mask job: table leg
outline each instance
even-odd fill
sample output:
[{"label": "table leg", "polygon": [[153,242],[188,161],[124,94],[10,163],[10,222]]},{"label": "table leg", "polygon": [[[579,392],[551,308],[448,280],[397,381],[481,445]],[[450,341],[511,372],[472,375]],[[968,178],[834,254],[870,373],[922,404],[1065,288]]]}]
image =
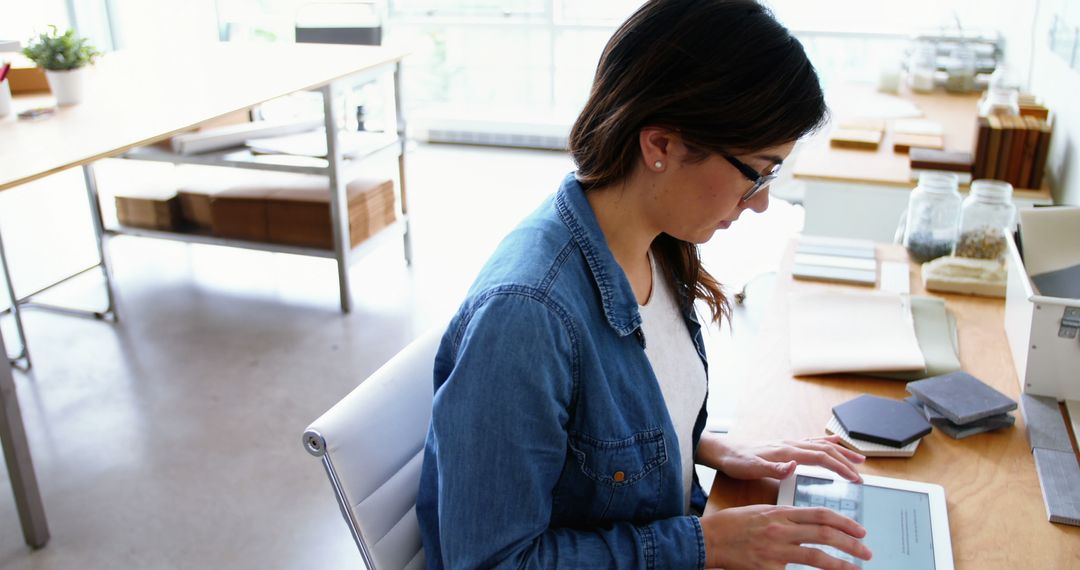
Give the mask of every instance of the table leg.
[{"label": "table leg", "polygon": [[[45,546],[49,539],[49,534],[43,505],[39,491],[23,424],[10,364],[6,358],[0,358],[0,444],[2,444],[17,509],[26,543],[33,548],[40,548]],[[0,335],[0,351],[4,350],[2,335]]]},{"label": "table leg", "polygon": [[86,186],[97,248],[100,256],[102,270],[105,280],[105,284],[108,302],[108,306],[103,314],[112,316],[113,321],[118,321],[118,315],[112,282],[111,269],[107,249],[104,243],[106,239],[103,220],[101,212],[96,180],[92,163],[82,166]]},{"label": "table leg", "polygon": [[[20,304],[14,289],[9,268],[6,257],[6,251],[4,247],[2,236],[0,236],[0,267],[3,272],[7,289],[9,293],[10,305],[10,310],[15,321],[16,329],[20,344],[20,350],[19,354],[13,357],[8,355],[8,359],[11,365],[24,370],[29,370],[32,365],[26,340],[23,324],[21,317]],[[25,363],[20,365],[20,361]]]},{"label": "table leg", "polygon": [[342,313],[350,313],[352,304],[349,270],[350,266],[351,243],[348,219],[348,206],[346,194],[346,183],[342,166],[343,158],[337,135],[339,108],[336,103],[334,84],[330,83],[322,88],[324,103],[324,112],[327,146],[327,156],[329,169],[330,204],[331,225],[338,271],[340,300]]},{"label": "table leg", "polygon": [[403,108],[402,89],[402,64],[399,60],[395,66],[393,78],[394,84],[394,93],[397,133],[400,144],[400,151],[398,159],[399,170],[401,211],[404,218],[405,227],[403,236],[405,257],[407,264],[411,265],[413,257],[410,220],[408,216],[408,210],[405,161],[406,147],[406,122]]}]

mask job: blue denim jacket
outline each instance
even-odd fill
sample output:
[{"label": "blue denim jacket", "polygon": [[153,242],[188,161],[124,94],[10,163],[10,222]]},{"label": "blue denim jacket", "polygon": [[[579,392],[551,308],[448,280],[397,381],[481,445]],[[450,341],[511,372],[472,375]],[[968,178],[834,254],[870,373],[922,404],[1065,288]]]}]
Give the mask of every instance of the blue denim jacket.
[{"label": "blue denim jacket", "polygon": [[[480,274],[444,336],[435,360],[433,417],[426,443],[417,508],[429,568],[704,568],[705,550],[699,518],[685,514],[679,445],[660,388],[645,352],[637,300],[622,270],[613,257],[582,188],[571,173],[557,193],[506,237]],[[684,316],[704,367],[706,359],[698,322],[690,308]],[[700,512],[706,499],[695,478],[691,504]],[[703,405],[693,430],[695,449],[707,418]]]}]

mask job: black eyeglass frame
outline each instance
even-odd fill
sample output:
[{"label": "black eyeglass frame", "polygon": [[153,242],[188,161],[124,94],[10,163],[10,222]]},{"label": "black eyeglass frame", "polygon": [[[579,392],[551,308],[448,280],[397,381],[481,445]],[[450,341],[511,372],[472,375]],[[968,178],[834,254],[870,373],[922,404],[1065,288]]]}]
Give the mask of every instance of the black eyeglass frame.
[{"label": "black eyeglass frame", "polygon": [[748,191],[744,193],[740,200],[742,202],[746,202],[753,198],[757,193],[779,177],[779,172],[783,163],[779,162],[774,165],[768,174],[761,174],[748,165],[736,158],[726,154],[721,155],[750,181],[754,184]]}]

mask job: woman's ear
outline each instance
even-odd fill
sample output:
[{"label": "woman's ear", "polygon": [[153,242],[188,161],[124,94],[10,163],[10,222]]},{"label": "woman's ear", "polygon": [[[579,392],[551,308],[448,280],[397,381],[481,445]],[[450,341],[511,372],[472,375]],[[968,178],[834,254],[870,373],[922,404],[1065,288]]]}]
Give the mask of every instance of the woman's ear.
[{"label": "woman's ear", "polygon": [[676,136],[671,130],[658,127],[644,127],[639,133],[639,145],[646,170],[652,172],[661,172],[667,169],[674,155],[674,151],[677,144]]}]

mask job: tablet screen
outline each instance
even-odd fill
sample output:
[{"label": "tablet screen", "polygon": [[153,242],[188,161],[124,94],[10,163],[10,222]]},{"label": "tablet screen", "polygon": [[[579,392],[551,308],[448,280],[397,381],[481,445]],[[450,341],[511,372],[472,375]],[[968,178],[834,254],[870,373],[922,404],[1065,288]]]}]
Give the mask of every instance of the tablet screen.
[{"label": "tablet screen", "polygon": [[[867,535],[862,541],[873,551],[873,560],[863,562],[833,548],[814,545],[837,557],[869,570],[882,570],[935,569],[931,524],[930,497],[925,493],[865,485],[855,485],[842,480],[833,480],[797,474],[793,505],[803,507],[827,507],[857,521],[867,529]],[[802,566],[791,565],[796,568],[806,568]]]}]

